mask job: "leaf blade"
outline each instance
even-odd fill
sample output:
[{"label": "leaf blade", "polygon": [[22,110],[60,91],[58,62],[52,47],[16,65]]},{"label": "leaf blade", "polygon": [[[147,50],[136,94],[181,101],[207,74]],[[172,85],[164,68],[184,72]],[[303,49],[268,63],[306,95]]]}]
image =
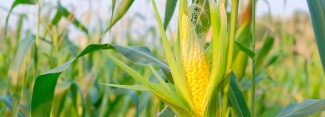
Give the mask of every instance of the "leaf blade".
[{"label": "leaf blade", "polygon": [[67,69],[70,65],[80,57],[92,52],[101,50],[106,49],[110,49],[111,47],[107,44],[92,44],[88,46],[77,56],[77,57],[67,62],[62,65],[47,72],[37,77],[33,86],[32,100],[31,105],[31,115],[34,116],[49,116],[51,111],[52,107],[54,92],[57,82],[58,79],[61,73]]},{"label": "leaf blade", "polygon": [[230,77],[231,78],[230,83],[230,92],[228,93],[229,97],[229,99],[233,108],[237,115],[237,116],[242,117],[250,117],[251,115],[244,97],[243,93],[239,87],[239,84],[235,75],[234,72],[231,72]]},{"label": "leaf blade", "polygon": [[321,0],[307,0],[308,6],[310,12],[315,35],[317,43],[318,49],[322,63],[323,69],[325,73],[325,1]]}]

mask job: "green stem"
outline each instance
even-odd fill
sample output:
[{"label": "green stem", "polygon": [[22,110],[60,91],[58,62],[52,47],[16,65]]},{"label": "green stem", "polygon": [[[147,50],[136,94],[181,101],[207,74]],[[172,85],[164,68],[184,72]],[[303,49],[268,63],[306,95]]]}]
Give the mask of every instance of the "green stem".
[{"label": "green stem", "polygon": [[222,115],[225,116],[227,111],[228,105],[228,99],[229,85],[230,81],[229,83],[230,80],[228,80],[226,86],[225,85],[223,92],[224,90],[224,93],[222,99]]},{"label": "green stem", "polygon": [[234,45],[235,41],[236,29],[237,20],[238,10],[238,1],[240,0],[232,0],[232,3],[231,18],[230,30],[229,43],[228,59],[227,64],[227,71],[229,74],[232,67],[233,59]]},{"label": "green stem", "polygon": [[[255,74],[256,70],[255,72],[256,67],[255,69],[256,65],[256,56],[255,56],[252,61],[253,64],[252,69],[252,92],[251,107],[252,114],[250,114],[254,117],[255,115],[255,84],[256,86],[255,81]],[[252,25],[251,29],[252,33],[252,46],[254,53],[256,53],[255,46],[256,41],[255,32],[255,16],[256,4],[256,0],[252,0]]]},{"label": "green stem", "polygon": [[[234,43],[235,43],[236,27],[237,22],[238,8],[239,0],[232,0],[231,18],[230,28],[229,45],[228,57],[227,66],[227,77],[225,78],[229,78],[229,74],[231,70],[233,61]],[[224,91],[223,97],[222,108],[222,115],[225,116],[227,112],[228,106],[228,98],[229,86],[230,80],[226,80],[226,84],[223,91]]]}]

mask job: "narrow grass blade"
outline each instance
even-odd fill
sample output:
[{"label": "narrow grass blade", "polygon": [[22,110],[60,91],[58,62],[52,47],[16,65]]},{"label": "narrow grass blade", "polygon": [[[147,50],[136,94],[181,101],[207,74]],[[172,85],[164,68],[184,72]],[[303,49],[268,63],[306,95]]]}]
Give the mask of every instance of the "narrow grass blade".
[{"label": "narrow grass blade", "polygon": [[323,0],[306,0],[308,4],[308,6],[310,13],[314,30],[315,35],[317,43],[318,49],[322,63],[324,72],[325,72],[325,1]]},{"label": "narrow grass blade", "polygon": [[249,110],[249,109],[246,102],[242,91],[239,87],[239,84],[235,75],[232,71],[230,74],[230,92],[228,93],[229,97],[229,99],[234,110],[235,111],[237,116],[240,117],[249,117],[251,116]]},{"label": "narrow grass blade", "polygon": [[283,109],[276,117],[305,117],[312,116],[314,114],[325,110],[325,99],[308,99],[300,103],[290,105]]}]

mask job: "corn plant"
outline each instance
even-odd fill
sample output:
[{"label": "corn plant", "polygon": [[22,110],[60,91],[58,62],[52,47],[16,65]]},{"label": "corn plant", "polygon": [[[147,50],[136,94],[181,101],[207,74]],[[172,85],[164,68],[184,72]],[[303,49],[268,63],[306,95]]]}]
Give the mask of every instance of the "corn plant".
[{"label": "corn plant", "polygon": [[[235,39],[236,21],[238,5],[238,1],[232,1],[231,23],[230,32],[227,29],[227,17],[225,7],[224,5],[225,1],[222,1],[218,4],[213,1],[209,1],[210,6],[211,23],[213,32],[213,37],[211,46],[204,50],[204,41],[203,37],[199,35],[192,20],[194,12],[187,8],[188,4],[186,0],[180,1],[179,18],[178,16],[179,21],[178,25],[179,29],[179,37],[175,46],[175,55],[167,39],[162,22],[158,13],[155,1],[152,2],[157,22],[162,39],[162,41],[170,70],[172,75],[173,84],[164,82],[151,66],[150,67],[160,82],[158,84],[154,84],[146,80],[132,69],[111,55],[108,55],[117,65],[121,67],[140,82],[141,84],[167,104],[169,108],[179,116],[229,116],[230,112],[230,109],[228,105],[228,97],[230,76],[235,77],[231,71],[233,59],[233,55]],[[211,58],[206,57],[208,54],[212,55]],[[217,97],[221,94],[223,98]],[[250,114],[248,113],[237,113],[240,114]],[[221,102],[218,100],[224,100]]]},{"label": "corn plant", "polygon": [[[124,16],[135,1],[134,0],[112,1],[110,20],[101,22],[101,25],[92,30],[71,11],[58,1],[55,7],[49,7],[41,0],[15,0],[8,12],[5,22],[4,31],[0,31],[1,38],[0,49],[0,98],[0,115],[9,116],[84,116],[150,116],[169,117],[173,116],[186,117],[222,117],[237,116],[241,117],[260,116],[275,116],[279,117],[288,116],[323,116],[319,112],[324,111],[325,99],[318,99],[325,95],[322,92],[324,75],[319,64],[318,53],[309,52],[312,57],[304,57],[294,49],[295,41],[301,41],[295,38],[301,35],[291,33],[285,21],[278,21],[267,18],[271,22],[265,23],[263,17],[255,18],[256,2],[264,1],[247,0],[242,9],[237,8],[242,1],[236,0],[166,0],[165,13],[163,21],[155,0],[148,1],[152,7],[155,19],[155,25],[146,29],[145,34],[138,37],[131,36],[132,30],[130,30],[134,17],[128,20],[125,42],[128,46],[118,43],[114,34],[110,33],[111,43],[101,44],[107,33],[113,29],[115,24]],[[321,61],[324,63],[323,45],[324,29],[324,2],[320,0],[308,1],[308,3]],[[36,33],[23,30],[22,27],[27,14],[20,14],[17,23],[17,30],[9,30],[8,23],[11,15],[16,15],[14,8],[21,5],[37,6],[37,20]],[[72,25],[87,39],[85,48],[70,41],[68,25]],[[171,27],[177,27],[177,37],[168,35],[168,31],[172,32]],[[153,40],[154,44],[147,41],[146,37],[151,34]],[[176,16],[177,25],[168,23]],[[159,34],[156,39],[156,29]],[[53,18],[48,14],[54,13]],[[292,28],[298,30],[297,26]],[[62,25],[63,20],[66,24]]]}]

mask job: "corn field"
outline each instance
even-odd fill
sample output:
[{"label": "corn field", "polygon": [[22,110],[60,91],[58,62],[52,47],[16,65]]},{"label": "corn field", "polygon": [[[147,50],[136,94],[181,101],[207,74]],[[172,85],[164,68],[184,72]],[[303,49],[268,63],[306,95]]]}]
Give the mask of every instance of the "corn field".
[{"label": "corn field", "polygon": [[[325,101],[325,0],[305,0],[309,11],[297,11],[289,16],[281,17],[266,13],[260,17],[256,15],[259,3],[268,4],[267,0],[140,0],[110,0],[103,3],[101,0],[86,0],[76,1],[75,5],[63,0],[12,0],[8,2],[0,1],[0,24],[0,117],[138,117],[292,117],[325,117]],[[269,6],[269,12],[274,7]],[[139,5],[140,1],[146,5]],[[135,12],[136,9],[144,12]]]}]

